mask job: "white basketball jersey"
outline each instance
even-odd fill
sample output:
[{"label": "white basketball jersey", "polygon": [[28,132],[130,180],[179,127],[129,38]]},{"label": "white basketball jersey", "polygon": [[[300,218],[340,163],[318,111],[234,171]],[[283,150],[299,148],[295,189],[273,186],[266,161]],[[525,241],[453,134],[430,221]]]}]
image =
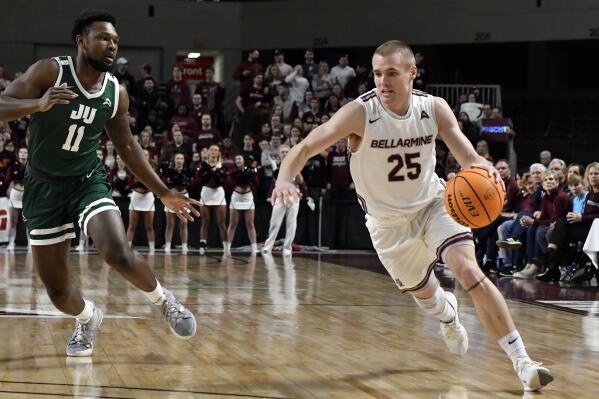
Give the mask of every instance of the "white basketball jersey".
[{"label": "white basketball jersey", "polygon": [[351,153],[350,166],[351,172],[360,204],[368,215],[377,218],[386,218],[416,212],[424,207],[432,200],[440,196],[440,180],[435,173],[436,158],[435,141],[438,131],[435,115],[433,96],[417,90],[413,90],[410,108],[405,116],[399,116],[386,109],[381,102],[375,88],[354,100],[363,106],[366,115],[364,135],[357,151]]}]

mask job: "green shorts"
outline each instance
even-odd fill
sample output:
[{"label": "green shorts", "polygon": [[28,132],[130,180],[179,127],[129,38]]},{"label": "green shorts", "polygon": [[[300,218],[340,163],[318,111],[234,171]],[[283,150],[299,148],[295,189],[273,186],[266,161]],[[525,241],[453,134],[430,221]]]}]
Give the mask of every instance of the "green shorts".
[{"label": "green shorts", "polygon": [[90,172],[82,176],[65,178],[54,178],[34,170],[29,165],[26,171],[24,182],[23,217],[26,222],[29,233],[31,245],[49,245],[58,243],[68,239],[75,238],[75,229],[74,222],[78,224],[80,229],[87,235],[87,226],[90,219],[98,213],[109,210],[119,210],[112,198],[112,188],[108,182],[106,172],[102,163],[98,162]]}]

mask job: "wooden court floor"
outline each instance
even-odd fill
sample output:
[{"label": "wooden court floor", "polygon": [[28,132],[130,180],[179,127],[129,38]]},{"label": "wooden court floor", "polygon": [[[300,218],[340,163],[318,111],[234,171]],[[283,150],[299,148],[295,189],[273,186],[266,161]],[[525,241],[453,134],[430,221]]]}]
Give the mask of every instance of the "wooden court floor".
[{"label": "wooden court floor", "polygon": [[196,255],[148,256],[148,260],[164,286],[170,288],[198,317],[198,334],[188,342],[174,338],[146,298],[100,261],[96,254],[70,255],[74,282],[105,311],[105,318],[96,340],[93,358],[67,359],[64,345],[72,332],[73,320],[55,311],[32,268],[31,257],[24,253],[0,254],[0,398],[196,398],[456,398],[599,398],[599,296],[596,286],[579,288],[506,279],[495,282],[509,298],[509,305],[531,356],[552,369],[557,379],[541,394],[524,394],[508,359],[484,332],[475,315],[471,301],[444,269],[436,270],[444,285],[455,291],[459,301],[461,319],[469,332],[470,350],[464,357],[456,357],[447,352],[438,332],[438,322],[419,311],[409,295],[401,295],[372,255],[336,255],[253,258],[241,254],[223,259],[217,254],[201,257]]}]

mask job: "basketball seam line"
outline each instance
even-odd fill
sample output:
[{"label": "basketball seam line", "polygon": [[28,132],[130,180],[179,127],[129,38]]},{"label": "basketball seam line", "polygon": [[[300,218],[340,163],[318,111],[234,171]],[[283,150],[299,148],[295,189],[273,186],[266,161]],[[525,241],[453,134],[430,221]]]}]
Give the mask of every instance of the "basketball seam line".
[{"label": "basketball seam line", "polygon": [[[495,184],[493,184],[493,188],[494,188],[498,195],[498,198],[500,201],[501,202],[501,194],[497,188]],[[480,174],[467,170],[462,171],[465,173],[469,173],[476,174],[480,176]],[[500,208],[503,209],[503,203],[500,204]],[[483,168],[479,168],[477,169],[481,169],[485,170]]]},{"label": "basketball seam line", "polygon": [[474,194],[475,194],[487,216],[490,224],[492,221],[485,206],[483,202],[480,198],[478,194],[471,185],[466,178],[462,177],[469,186]]},{"label": "basketball seam line", "polygon": [[463,217],[471,226],[467,226],[468,228],[476,224],[474,223],[473,223],[466,217],[465,213],[461,210],[459,202],[457,199],[455,184],[456,185],[457,178],[462,176],[456,176],[453,180],[453,192],[455,200],[456,207]]}]

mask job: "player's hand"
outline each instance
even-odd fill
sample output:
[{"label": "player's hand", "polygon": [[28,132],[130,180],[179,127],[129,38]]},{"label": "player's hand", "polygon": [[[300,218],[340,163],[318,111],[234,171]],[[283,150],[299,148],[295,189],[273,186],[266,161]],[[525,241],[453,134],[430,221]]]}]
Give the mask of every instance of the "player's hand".
[{"label": "player's hand", "polygon": [[160,198],[164,205],[169,209],[173,211],[182,222],[194,221],[192,214],[199,218],[200,217],[200,213],[195,206],[201,206],[200,202],[194,199],[186,197],[184,194],[170,189],[169,192],[161,197]]},{"label": "player's hand", "polygon": [[470,165],[470,167],[474,167],[481,168],[487,170],[489,177],[494,177],[496,182],[497,182],[502,186],[504,194],[505,194],[506,190],[503,180],[493,165],[484,163],[474,163]]},{"label": "player's hand", "polygon": [[301,192],[298,192],[297,187],[292,183],[288,181],[282,182],[277,182],[271,196],[271,203],[273,206],[277,204],[282,204],[287,207],[291,207],[292,203],[299,200],[301,196]]},{"label": "player's hand", "polygon": [[70,103],[70,101],[78,97],[78,95],[72,91],[71,91],[69,86],[65,82],[63,84],[57,87],[53,87],[49,88],[43,96],[39,100],[38,106],[39,112],[45,112],[49,110],[52,106],[56,104],[60,104],[65,105]]}]

